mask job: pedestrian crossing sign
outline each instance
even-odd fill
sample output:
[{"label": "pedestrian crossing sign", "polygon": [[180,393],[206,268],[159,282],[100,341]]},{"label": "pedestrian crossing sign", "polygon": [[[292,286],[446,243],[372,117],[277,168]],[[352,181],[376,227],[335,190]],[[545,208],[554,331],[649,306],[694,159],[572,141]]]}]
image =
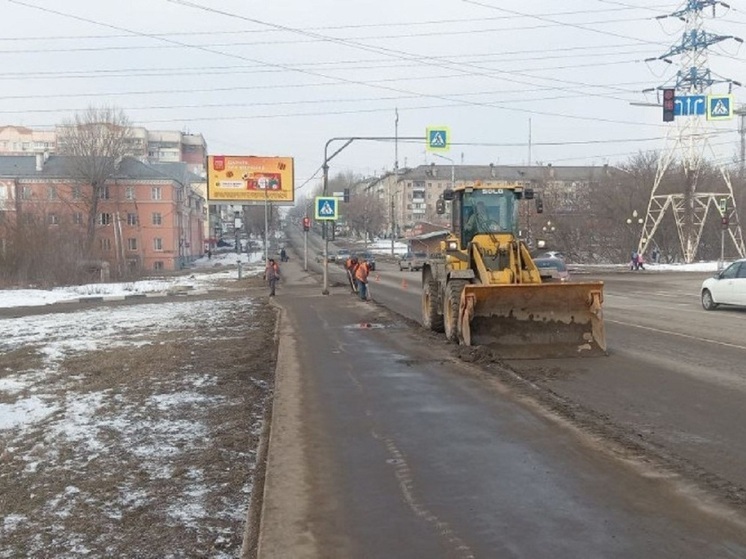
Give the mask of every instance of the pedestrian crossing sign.
[{"label": "pedestrian crossing sign", "polygon": [[711,95],[707,96],[707,120],[728,120],[733,118],[733,109],[734,105],[733,100],[733,95],[729,94],[723,95]]},{"label": "pedestrian crossing sign", "polygon": [[434,126],[426,128],[426,140],[427,144],[426,149],[433,152],[446,151],[450,150],[450,132],[447,126]]},{"label": "pedestrian crossing sign", "polygon": [[315,219],[318,221],[333,221],[338,219],[339,198],[333,197],[317,196],[315,199]]}]

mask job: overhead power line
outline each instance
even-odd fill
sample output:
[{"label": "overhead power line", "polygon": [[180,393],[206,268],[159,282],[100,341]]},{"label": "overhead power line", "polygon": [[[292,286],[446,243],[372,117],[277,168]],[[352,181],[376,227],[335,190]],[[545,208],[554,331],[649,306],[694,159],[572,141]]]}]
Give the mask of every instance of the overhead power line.
[{"label": "overhead power line", "polygon": [[[308,31],[330,31],[360,29],[404,27],[408,28],[437,25],[450,25],[464,23],[481,23],[495,21],[502,21],[521,18],[521,16],[509,15],[473,18],[458,18],[434,20],[425,20],[393,21],[381,23],[366,23],[304,28]],[[106,35],[69,35],[47,36],[0,37],[0,42],[64,40],[71,40],[126,39],[133,38],[133,34],[110,34]],[[152,37],[168,37],[232,35],[259,34],[278,33],[276,29],[226,30],[165,32],[151,33]],[[637,8],[633,7],[620,7],[592,10],[581,10],[551,13],[546,15],[554,17],[559,16],[597,14],[626,11]],[[662,4],[659,8],[665,8]]]},{"label": "overhead power line", "polygon": [[[323,73],[295,67],[280,63],[271,63],[236,54],[216,50],[161,37],[153,37],[149,34],[44,7],[20,0],[6,0],[9,2],[65,17],[109,28],[184,46],[214,54],[236,58],[273,67],[284,68],[289,71],[313,75],[347,84],[362,85],[408,95],[417,95],[424,98],[452,101],[453,99],[446,96],[430,93],[420,93],[378,84],[366,83],[351,79],[327,75]],[[465,106],[496,108],[530,114],[540,114],[577,120],[601,121],[628,124],[626,122],[581,115],[571,115],[553,112],[507,107],[503,104],[492,102],[488,103],[463,99],[459,103]],[[379,47],[371,48],[353,41],[337,40],[328,36],[329,41],[366,51],[381,53],[406,60],[414,57],[409,53]],[[182,0],[167,0],[174,3],[206,10],[215,13],[229,15],[260,24],[302,34],[307,33],[287,27],[242,16],[238,16]],[[500,80],[533,85],[539,84],[504,77]],[[483,75],[477,72],[466,70],[464,75]],[[556,90],[578,92],[568,87],[558,88]],[[443,66],[437,61],[432,61],[433,66]],[[453,64],[459,67],[451,69],[461,70],[461,65]],[[587,87],[590,84],[575,84]],[[470,69],[476,66],[466,64]],[[504,72],[509,75],[516,72]],[[552,80],[560,82],[563,80]]]}]

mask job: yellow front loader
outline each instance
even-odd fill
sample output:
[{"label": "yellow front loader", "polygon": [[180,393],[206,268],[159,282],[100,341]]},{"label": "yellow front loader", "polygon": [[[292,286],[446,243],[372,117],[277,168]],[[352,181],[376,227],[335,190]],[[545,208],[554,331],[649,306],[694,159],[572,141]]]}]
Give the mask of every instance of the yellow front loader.
[{"label": "yellow front loader", "polygon": [[605,355],[606,345],[602,312],[603,282],[563,283],[544,283],[526,246],[518,236],[518,209],[520,201],[533,198],[533,192],[519,185],[495,187],[477,184],[448,189],[439,203],[439,211],[444,211],[445,201],[450,201],[452,214],[452,233],[441,244],[441,253],[428,260],[422,271],[423,290],[422,301],[423,324],[432,330],[445,332],[447,339],[466,345],[488,346],[504,359]]}]

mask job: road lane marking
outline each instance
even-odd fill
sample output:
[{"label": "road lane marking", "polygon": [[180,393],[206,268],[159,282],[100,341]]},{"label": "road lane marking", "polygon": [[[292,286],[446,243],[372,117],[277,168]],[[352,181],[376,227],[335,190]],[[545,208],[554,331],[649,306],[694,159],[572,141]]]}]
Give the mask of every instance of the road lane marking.
[{"label": "road lane marking", "polygon": [[746,346],[729,343],[690,335],[641,325],[615,320],[605,319],[605,322],[608,322],[617,324],[641,329],[670,335],[698,341],[710,343],[736,349],[746,350]]}]

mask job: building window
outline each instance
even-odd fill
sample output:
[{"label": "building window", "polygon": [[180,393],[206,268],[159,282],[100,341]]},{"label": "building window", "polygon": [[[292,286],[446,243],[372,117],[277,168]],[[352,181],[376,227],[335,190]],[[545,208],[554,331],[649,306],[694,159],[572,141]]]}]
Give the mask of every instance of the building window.
[{"label": "building window", "polygon": [[47,220],[48,224],[53,225],[59,225],[59,215],[55,213],[49,213],[47,216]]},{"label": "building window", "polygon": [[32,196],[32,192],[31,188],[27,186],[23,186],[22,188],[21,195],[22,200],[31,200]]},{"label": "building window", "polygon": [[56,188],[51,186],[47,188],[47,199],[51,201],[57,200],[58,199],[57,192]]},{"label": "building window", "polygon": [[82,225],[83,221],[83,216],[82,212],[75,212],[73,215],[73,223],[76,225]]},{"label": "building window", "polygon": [[132,186],[127,186],[125,190],[125,198],[128,200],[134,200],[135,198],[135,188]]},{"label": "building window", "polygon": [[162,214],[160,213],[153,213],[152,216],[152,224],[158,226],[162,225]]},{"label": "building window", "polygon": [[154,200],[161,200],[162,198],[162,191],[161,187],[157,186],[155,186],[151,188],[151,199]]},{"label": "building window", "polygon": [[111,245],[112,247],[111,239],[107,238],[103,238],[101,239],[100,240],[100,247],[102,251],[111,251]]},{"label": "building window", "polygon": [[128,250],[132,251],[136,251],[137,249],[137,239],[135,238],[128,238],[127,240],[128,246]]},{"label": "building window", "polygon": [[100,225],[106,226],[107,225],[111,225],[112,221],[112,214],[110,213],[104,213],[99,213],[97,222],[99,226]]},{"label": "building window", "polygon": [[154,264],[154,270],[158,271],[164,269],[164,265],[163,261],[155,261]]},{"label": "building window", "polygon": [[81,199],[82,195],[81,188],[79,185],[76,185],[72,187],[72,199],[77,200]]},{"label": "building window", "polygon": [[104,185],[105,186],[100,186],[98,189],[99,198],[102,199],[106,199],[106,200],[110,199],[110,190],[108,186]]},{"label": "building window", "polygon": [[153,247],[155,251],[162,251],[163,249],[163,243],[161,238],[154,238],[153,241]]},{"label": "building window", "polygon": [[138,222],[137,218],[137,214],[133,213],[128,213],[127,216],[127,224],[131,226],[135,226]]}]

